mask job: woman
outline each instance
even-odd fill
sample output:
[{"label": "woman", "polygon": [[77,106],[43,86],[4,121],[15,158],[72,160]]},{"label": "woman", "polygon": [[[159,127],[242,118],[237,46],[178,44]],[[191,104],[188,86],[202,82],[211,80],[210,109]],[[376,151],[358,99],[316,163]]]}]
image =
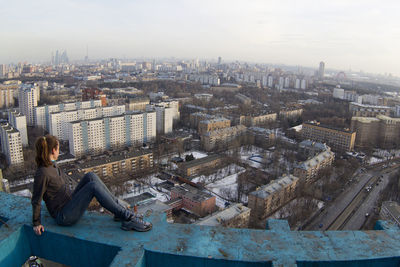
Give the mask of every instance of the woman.
[{"label": "woman", "polygon": [[40,212],[42,198],[45,202],[48,210],[51,216],[55,219],[57,224],[67,226],[72,225],[80,219],[89,205],[94,196],[102,206],[114,214],[114,219],[122,221],[121,229],[126,230],[147,231],[152,228],[152,224],[148,222],[143,221],[141,217],[119,204],[117,200],[95,173],[86,173],[72,193],[66,182],[69,178],[59,168],[55,163],[59,155],[59,143],[56,137],[49,135],[38,138],[35,145],[36,149],[36,161],[38,169],[35,174],[33,192],[31,203],[33,208],[33,229],[36,234],[40,235],[44,230],[41,220]]}]

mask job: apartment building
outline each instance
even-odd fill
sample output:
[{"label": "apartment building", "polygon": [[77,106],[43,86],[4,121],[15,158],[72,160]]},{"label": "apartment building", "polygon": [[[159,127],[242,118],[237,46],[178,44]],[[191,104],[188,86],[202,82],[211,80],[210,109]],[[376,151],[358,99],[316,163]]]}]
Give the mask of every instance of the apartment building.
[{"label": "apartment building", "polygon": [[123,114],[125,111],[125,105],[121,105],[117,106],[101,107],[82,109],[75,110],[56,112],[47,114],[47,120],[49,123],[49,133],[63,140],[68,140],[68,130],[67,123],[72,121],[83,120],[88,120],[98,118],[114,116]]},{"label": "apartment building", "polygon": [[210,120],[216,118],[216,117],[217,116],[208,114],[201,112],[193,112],[195,113],[190,113],[189,118],[189,123],[191,128],[198,129],[198,128],[200,121],[206,120]]},{"label": "apartment building", "polygon": [[319,142],[324,143],[331,147],[332,151],[339,151],[343,152],[348,151],[353,151],[356,137],[356,132],[346,129],[340,129],[329,126],[322,125],[317,122],[307,122],[302,124],[301,135],[303,139],[308,139]]},{"label": "apartment building", "polygon": [[179,186],[180,185],[171,188],[171,200],[182,199],[182,207],[192,212],[198,216],[203,217],[214,212],[216,209],[216,197],[210,194],[211,193],[204,192],[194,187],[187,184],[183,184],[185,185]]},{"label": "apartment building", "polygon": [[22,145],[24,146],[28,146],[27,126],[26,116],[21,113],[14,110],[10,110],[8,113],[8,120],[11,126],[15,128],[20,132]]},{"label": "apartment building", "polygon": [[231,126],[231,122],[229,119],[221,118],[213,118],[215,119],[208,120],[204,120],[199,122],[198,127],[198,133],[201,135],[205,134],[211,131],[214,131],[220,129],[226,128]]},{"label": "apartment building", "polygon": [[254,143],[256,146],[263,147],[268,147],[274,144],[276,136],[274,130],[256,127],[250,127],[248,128],[247,129],[247,134],[250,136],[254,137]]},{"label": "apartment building", "polygon": [[83,173],[94,172],[100,177],[111,177],[122,174],[134,174],[144,170],[148,170],[154,166],[153,160],[153,156],[152,152],[135,151],[129,152],[125,151],[121,151],[110,156],[103,155],[95,159],[87,160],[83,163],[79,165],[79,167]]},{"label": "apartment building", "polygon": [[58,112],[67,111],[71,111],[75,110],[93,108],[102,106],[101,100],[90,100],[90,101],[63,103],[55,105],[51,105],[37,106],[34,109],[34,125],[37,127],[41,127],[45,129],[49,130],[50,126],[49,118],[49,114]]},{"label": "apartment building", "polygon": [[240,124],[244,125],[247,127],[261,126],[266,124],[267,123],[276,121],[277,117],[277,113],[271,113],[269,114],[258,115],[248,116],[240,116]]},{"label": "apartment building", "polygon": [[268,216],[269,216],[278,209],[290,201],[295,198],[295,191],[299,178],[292,175],[286,175],[270,182],[269,184],[262,186],[255,191],[250,193],[248,199],[248,206],[251,210],[250,217],[250,222],[255,225],[265,227],[265,223]]},{"label": "apartment building", "polygon": [[196,225],[215,226],[221,226],[231,228],[248,228],[249,221],[250,215],[250,208],[246,207],[241,203],[237,203],[231,205],[223,210],[206,217],[195,223]]},{"label": "apartment building", "polygon": [[351,126],[351,130],[357,133],[355,141],[355,145],[361,147],[372,147],[376,146],[389,147],[397,147],[400,143],[400,118],[393,118],[388,116],[382,115],[378,115],[375,117],[352,117]]},{"label": "apartment building", "polygon": [[18,99],[19,103],[19,108],[20,112],[26,116],[28,126],[34,126],[35,124],[34,110],[37,105],[39,93],[38,92],[40,91],[38,86],[34,85],[22,84],[19,89],[19,95]]},{"label": "apartment building", "polygon": [[318,147],[325,147],[324,150],[319,151],[313,156],[297,165],[294,170],[294,175],[303,181],[307,183],[311,183],[315,181],[319,172],[324,169],[332,165],[335,158],[335,155],[328,146],[318,143],[312,143],[309,149],[314,150]]},{"label": "apartment building", "polygon": [[21,164],[24,162],[21,136],[19,131],[8,123],[0,123],[1,141],[1,145],[2,153],[5,154],[8,164],[13,165]]},{"label": "apartment building", "polygon": [[222,156],[218,155],[211,155],[206,157],[198,159],[197,159],[179,164],[179,170],[183,176],[189,177],[197,175],[202,171],[215,168],[221,164],[223,160]]},{"label": "apartment building", "polygon": [[391,112],[391,107],[385,106],[370,105],[355,103],[357,102],[351,102],[349,105],[349,110],[352,114],[352,116],[359,117],[375,117],[378,115],[383,115],[390,116]]},{"label": "apartment building", "polygon": [[13,83],[9,83],[10,81],[9,82],[5,82],[2,84],[0,84],[0,108],[8,108],[13,107],[15,103],[14,98],[18,92],[19,86],[20,88],[21,81],[13,81]]},{"label": "apartment building", "polygon": [[235,97],[237,99],[243,104],[246,105],[250,105],[252,101],[251,98],[248,97],[244,95],[239,93],[240,94],[236,94]]},{"label": "apartment building", "polygon": [[293,119],[297,118],[301,116],[303,112],[303,109],[301,108],[287,108],[279,111],[279,117],[282,119]]},{"label": "apartment building", "polygon": [[149,112],[147,113],[135,113],[88,120],[84,120],[68,122],[67,130],[70,150],[71,154],[78,157],[88,153],[97,154],[109,149],[135,145],[140,145],[147,142],[152,142],[156,136],[156,112]]},{"label": "apartment building", "polygon": [[242,125],[236,125],[238,126],[229,127],[216,130],[208,132],[201,136],[201,140],[203,148],[207,151],[211,151],[212,150],[219,145],[223,145],[227,144],[232,141],[237,137],[242,135],[246,133],[247,129],[248,128]]},{"label": "apartment building", "polygon": [[131,98],[130,100],[129,98],[129,102],[127,105],[127,110],[132,111],[145,111],[148,104],[150,104],[150,99],[148,98]]}]

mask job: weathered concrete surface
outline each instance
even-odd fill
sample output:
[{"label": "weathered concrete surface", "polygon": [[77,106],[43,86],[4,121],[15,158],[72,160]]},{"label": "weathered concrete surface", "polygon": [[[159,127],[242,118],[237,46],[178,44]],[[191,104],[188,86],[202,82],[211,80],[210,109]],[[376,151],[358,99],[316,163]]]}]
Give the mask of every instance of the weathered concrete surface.
[{"label": "weathered concrete surface", "polygon": [[267,230],[237,229],[192,225],[170,224],[166,222],[164,214],[153,213],[146,220],[153,222],[153,229],[147,233],[127,232],[119,229],[120,224],[113,221],[111,216],[92,213],[86,213],[79,223],[70,227],[57,226],[43,205],[42,222],[46,230],[40,237],[34,234],[31,225],[31,207],[29,199],[18,197],[0,192],[0,216],[7,218],[7,225],[0,225],[0,266],[20,266],[31,254],[73,266],[205,266],[335,266],[339,264],[343,266],[398,266],[400,262],[400,228],[387,222],[378,223],[375,231],[334,231],[328,232],[306,231],[290,231],[287,221],[270,220],[267,225]]}]

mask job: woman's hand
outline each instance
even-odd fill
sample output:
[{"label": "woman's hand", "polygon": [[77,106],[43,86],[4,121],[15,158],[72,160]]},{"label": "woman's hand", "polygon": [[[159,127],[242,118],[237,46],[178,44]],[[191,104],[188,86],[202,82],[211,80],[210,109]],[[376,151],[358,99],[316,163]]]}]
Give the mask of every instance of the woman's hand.
[{"label": "woman's hand", "polygon": [[44,228],[43,225],[37,225],[39,226],[34,226],[33,229],[35,233],[35,234],[40,235],[44,232]]}]

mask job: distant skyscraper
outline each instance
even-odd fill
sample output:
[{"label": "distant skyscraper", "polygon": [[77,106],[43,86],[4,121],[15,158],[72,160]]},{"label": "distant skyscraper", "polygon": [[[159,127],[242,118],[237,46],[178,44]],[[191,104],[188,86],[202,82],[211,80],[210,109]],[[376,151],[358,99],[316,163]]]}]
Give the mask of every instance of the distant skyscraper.
[{"label": "distant skyscraper", "polygon": [[222,61],[222,58],[220,57],[218,57],[218,65],[221,65]]},{"label": "distant skyscraper", "polygon": [[324,77],[324,75],[325,63],[321,61],[319,65],[319,70],[318,75],[319,73],[319,78],[321,81]]},{"label": "distant skyscraper", "polygon": [[54,65],[65,64],[69,63],[69,58],[68,58],[66,50],[63,51],[65,52],[59,53],[59,52],[57,49],[54,57],[54,53],[52,51],[52,64]]},{"label": "distant skyscraper", "polygon": [[6,65],[4,64],[0,64],[0,77],[5,77],[6,71]]},{"label": "distant skyscraper", "polygon": [[34,124],[34,107],[36,107],[37,106],[38,96],[37,90],[39,90],[39,87],[35,85],[30,85],[22,84],[20,88],[19,89],[19,97],[18,99],[20,112],[26,116],[28,126],[33,126]]}]

